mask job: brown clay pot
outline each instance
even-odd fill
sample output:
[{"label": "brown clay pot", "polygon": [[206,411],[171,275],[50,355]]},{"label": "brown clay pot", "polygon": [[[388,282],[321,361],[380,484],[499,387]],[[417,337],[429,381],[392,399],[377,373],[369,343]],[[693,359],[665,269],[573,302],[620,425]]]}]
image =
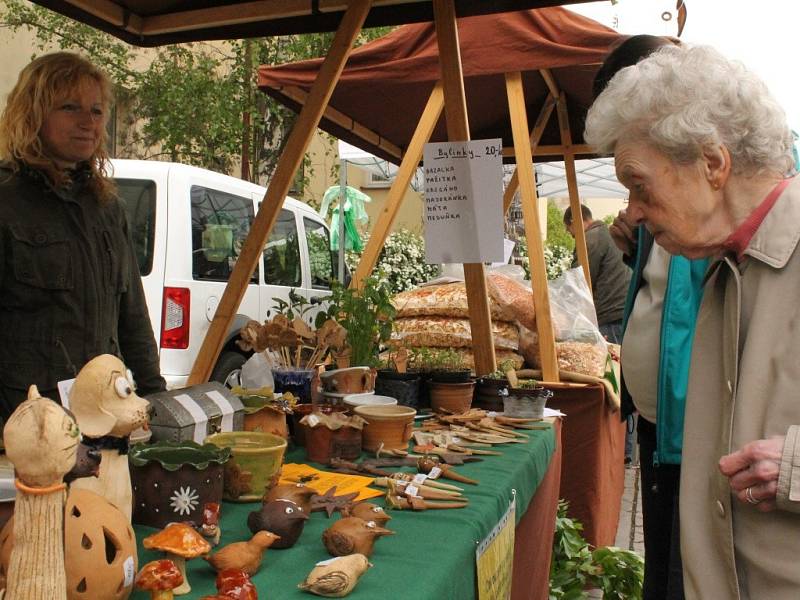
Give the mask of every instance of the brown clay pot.
[{"label": "brown clay pot", "polygon": [[450,412],[456,414],[463,413],[470,409],[473,397],[475,381],[464,383],[444,383],[430,382],[431,409],[435,412]]},{"label": "brown clay pot", "polygon": [[384,449],[395,449],[406,450],[411,437],[416,410],[408,407],[396,405],[374,406],[365,405],[355,407],[354,412],[366,421],[363,431],[362,447],[369,451],[375,451],[383,444]]},{"label": "brown clay pot", "polygon": [[504,408],[503,405],[503,397],[500,392],[509,387],[509,383],[507,379],[497,379],[486,377],[477,380],[474,393],[473,406],[484,410],[502,412]]},{"label": "brown clay pot", "polygon": [[243,425],[244,431],[250,431],[268,433],[287,439],[289,434],[286,415],[283,411],[269,406],[264,406],[259,409],[252,411],[245,410]]},{"label": "brown clay pot", "polygon": [[293,407],[293,413],[291,419],[292,427],[291,427],[294,443],[298,446],[305,446],[306,434],[309,428],[305,425],[300,423],[301,419],[315,411],[325,414],[329,414],[332,412],[346,412],[349,407],[344,405],[336,406],[321,404],[298,404]]},{"label": "brown clay pot", "polygon": [[305,434],[306,451],[308,460],[323,464],[328,464],[332,458],[339,458],[347,460],[354,460],[360,456],[362,444],[362,430],[354,427],[344,426],[338,429],[333,430],[324,425],[318,425],[314,427],[306,427]]}]

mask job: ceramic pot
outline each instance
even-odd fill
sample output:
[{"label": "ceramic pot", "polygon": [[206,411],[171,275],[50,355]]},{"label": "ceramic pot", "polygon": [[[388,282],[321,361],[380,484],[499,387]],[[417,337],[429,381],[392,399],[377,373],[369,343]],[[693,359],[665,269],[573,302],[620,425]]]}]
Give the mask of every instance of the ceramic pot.
[{"label": "ceramic pot", "polygon": [[286,440],[273,434],[257,432],[235,431],[215,434],[208,437],[206,441],[217,446],[230,448],[231,458],[225,468],[225,482],[222,499],[240,502],[261,501],[266,485],[279,473],[287,444]]},{"label": "ceramic pot", "polygon": [[298,404],[293,407],[293,413],[291,419],[291,430],[294,443],[298,446],[305,446],[306,433],[309,428],[305,424],[301,424],[300,419],[314,411],[320,412],[327,414],[334,412],[347,412],[348,406],[336,406],[321,404]]},{"label": "ceramic pot", "polygon": [[459,370],[436,370],[432,371],[431,376],[433,382],[444,383],[468,383],[471,379],[471,369],[461,369]]},{"label": "ceramic pot", "polygon": [[431,406],[434,412],[447,412],[458,414],[465,412],[471,407],[475,384],[474,380],[466,383],[442,383],[430,382]]},{"label": "ceramic pot", "polygon": [[307,427],[305,433],[305,445],[308,460],[323,464],[329,464],[332,458],[339,458],[347,460],[357,459],[361,455],[362,439],[362,430],[354,427],[345,426],[333,430],[324,425],[318,425],[314,427]]},{"label": "ceramic pot", "polygon": [[297,397],[299,403],[310,403],[312,399],[311,383],[316,374],[316,370],[312,369],[273,369],[272,373],[273,377],[275,393],[290,392]]},{"label": "ceramic pot", "polygon": [[335,369],[320,374],[320,379],[324,392],[332,392],[344,394],[348,394],[370,392],[374,390],[375,380],[375,376],[370,367],[363,366],[361,367],[355,367]]},{"label": "ceramic pot", "polygon": [[363,418],[367,422],[364,426],[362,444],[363,449],[369,451],[375,451],[383,444],[384,449],[395,449],[406,450],[413,430],[413,424],[416,410],[403,406],[359,406],[354,409],[355,414]]},{"label": "ceramic pot", "polygon": [[473,406],[489,411],[495,411],[500,412],[504,410],[503,401],[501,390],[506,389],[509,384],[507,379],[498,379],[485,377],[477,379],[474,393]]},{"label": "ceramic pot", "polygon": [[392,397],[397,399],[398,404],[415,408],[419,407],[420,387],[420,377],[418,373],[411,372],[401,373],[388,369],[378,370],[375,385],[375,393],[381,395]]},{"label": "ceramic pot", "polygon": [[230,450],[209,444],[200,445],[192,441],[172,442],[163,441],[150,445],[133,445],[129,452],[129,464],[133,496],[133,507],[132,522],[161,529],[172,521],[191,521],[201,524],[204,504],[211,502],[221,503],[223,495],[223,467],[230,457]]},{"label": "ceramic pot", "polygon": [[245,407],[244,411],[243,430],[249,431],[269,433],[287,439],[289,434],[286,414],[281,410],[263,402],[258,403],[244,396],[241,400]]},{"label": "ceramic pot", "polygon": [[379,395],[372,393],[367,393],[365,394],[357,394],[349,395],[344,398],[344,403],[351,412],[356,406],[370,405],[373,406],[380,406],[397,405],[398,403],[397,399],[389,396]]},{"label": "ceramic pot", "polygon": [[508,395],[503,397],[504,412],[504,416],[516,418],[522,418],[539,419],[543,418],[543,411],[547,400],[553,396],[553,391],[538,386],[534,388],[508,388]]}]

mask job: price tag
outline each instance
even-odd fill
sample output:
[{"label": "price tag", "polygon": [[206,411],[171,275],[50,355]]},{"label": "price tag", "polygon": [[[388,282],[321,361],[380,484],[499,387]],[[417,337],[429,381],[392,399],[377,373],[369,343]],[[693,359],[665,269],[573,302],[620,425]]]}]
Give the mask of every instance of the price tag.
[{"label": "price tag", "polygon": [[69,399],[69,394],[72,387],[75,381],[75,378],[59,381],[57,383],[57,387],[62,405],[63,406],[68,409],[70,408]]},{"label": "price tag", "polygon": [[429,473],[428,472],[428,477],[432,479],[436,479],[442,474],[442,470],[438,467],[433,467]]},{"label": "price tag", "polygon": [[123,565],[124,578],[123,587],[127,587],[131,586],[134,582],[136,572],[135,570],[134,559],[131,555],[124,560]]},{"label": "price tag", "polygon": [[320,421],[316,414],[312,414],[308,416],[307,423],[310,427],[314,427],[319,424]]},{"label": "price tag", "polygon": [[400,488],[404,488],[407,486],[409,482],[402,480],[397,480],[395,485]]},{"label": "price tag", "polygon": [[417,497],[419,489],[415,486],[410,484],[406,486],[405,490],[405,494],[408,496]]},{"label": "price tag", "polygon": [[428,477],[428,475],[423,473],[417,473],[413,478],[413,483],[420,485],[424,484],[426,480]]}]

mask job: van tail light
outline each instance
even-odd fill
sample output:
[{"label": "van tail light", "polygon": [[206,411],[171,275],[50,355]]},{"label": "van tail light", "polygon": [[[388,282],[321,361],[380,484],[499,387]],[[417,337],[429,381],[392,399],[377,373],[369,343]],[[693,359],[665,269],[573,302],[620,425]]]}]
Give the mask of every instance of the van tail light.
[{"label": "van tail light", "polygon": [[161,348],[170,349],[188,349],[189,341],[190,311],[190,290],[187,288],[165,287],[163,291],[161,338]]}]

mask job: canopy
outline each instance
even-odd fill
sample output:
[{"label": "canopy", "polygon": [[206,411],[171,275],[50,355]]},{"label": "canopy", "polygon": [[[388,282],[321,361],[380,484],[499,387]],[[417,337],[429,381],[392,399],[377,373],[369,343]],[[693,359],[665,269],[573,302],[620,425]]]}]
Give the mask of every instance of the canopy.
[{"label": "canopy", "polygon": [[[215,39],[233,39],[317,32],[335,31],[348,4],[348,0],[32,0],[37,4],[107,32],[133,45],[147,46]],[[432,0],[373,0],[371,8],[364,27],[395,25],[433,20]],[[590,0],[454,0],[457,16],[497,13],[505,11],[583,2]]]},{"label": "canopy", "polygon": [[[566,96],[573,144],[581,144],[584,118],[591,101],[591,84],[597,69],[611,46],[624,36],[592,20],[559,7],[551,7],[458,19],[458,31],[471,138],[478,139],[502,137],[504,149],[513,146],[504,76],[506,72],[522,71],[529,124],[534,122],[550,92],[540,70],[549,68],[558,87]],[[436,30],[431,22],[405,26],[352,52],[333,93],[319,127],[335,136],[378,156],[397,163],[406,149],[433,87],[441,76]],[[295,110],[299,109],[318,74],[323,59],[313,59],[276,66],[262,66],[259,70],[259,85],[262,90]],[[561,146],[561,137],[556,119],[551,119],[539,144],[546,146]],[[430,141],[447,141],[445,122],[441,117]],[[561,152],[553,148],[550,155],[536,155],[537,160],[551,161],[560,158]]]}]

